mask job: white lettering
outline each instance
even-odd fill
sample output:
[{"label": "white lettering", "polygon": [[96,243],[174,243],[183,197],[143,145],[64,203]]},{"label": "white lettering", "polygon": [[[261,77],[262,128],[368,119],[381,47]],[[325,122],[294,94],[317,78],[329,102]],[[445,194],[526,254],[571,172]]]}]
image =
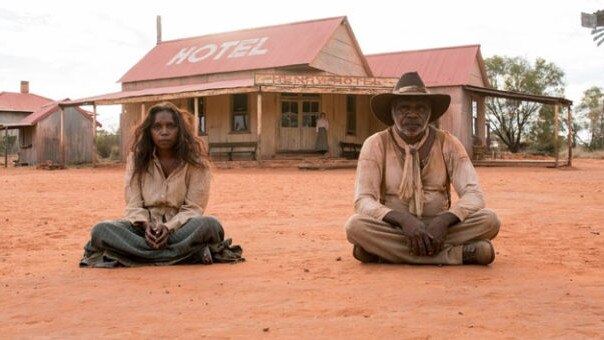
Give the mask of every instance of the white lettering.
[{"label": "white lettering", "polygon": [[176,62],[176,64],[179,64],[186,59],[186,58],[195,48],[196,47],[192,47],[190,48],[184,48],[179,51],[167,64],[168,66],[171,65]]},{"label": "white lettering", "polygon": [[263,37],[261,38],[254,38],[242,40],[231,41],[227,41],[220,44],[207,44],[200,47],[195,46],[182,48],[179,52],[174,55],[166,65],[180,64],[186,60],[191,63],[195,63],[211,57],[216,61],[226,55],[229,58],[235,58],[258,55],[262,55],[267,53],[268,49],[262,48],[268,39],[268,37]]},{"label": "white lettering", "polygon": [[221,57],[227,49],[238,44],[240,42],[238,41],[228,41],[230,42],[226,42],[222,43],[221,48],[220,52],[212,59],[217,60],[221,58]]},{"label": "white lettering", "polygon": [[256,55],[262,55],[267,53],[268,51],[267,49],[263,49],[263,50],[260,49],[264,43],[268,40],[268,37],[262,37],[258,43],[248,54],[249,56]]},{"label": "white lettering", "polygon": [[252,48],[253,44],[257,42],[260,39],[254,38],[256,39],[251,39],[243,40],[239,43],[228,57],[229,58],[234,58],[241,57],[245,56],[247,51]]},{"label": "white lettering", "polygon": [[[188,61],[192,63],[198,62],[208,57],[214,53],[217,49],[217,46],[214,44],[207,44],[197,49],[189,56]],[[198,53],[205,50],[208,50],[208,52],[201,56],[197,56]]]}]

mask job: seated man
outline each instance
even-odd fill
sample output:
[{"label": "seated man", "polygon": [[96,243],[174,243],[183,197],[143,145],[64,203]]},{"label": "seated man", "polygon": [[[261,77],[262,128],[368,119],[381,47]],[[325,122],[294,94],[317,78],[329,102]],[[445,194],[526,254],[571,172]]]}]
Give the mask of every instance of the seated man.
[{"label": "seated man", "polygon": [[[353,256],[362,263],[377,262],[420,264],[474,264],[487,265],[495,259],[495,252],[490,240],[497,235],[500,223],[495,213],[486,209],[481,188],[474,168],[461,142],[450,134],[428,125],[440,117],[447,109],[450,103],[450,96],[441,94],[429,94],[417,72],[404,73],[392,93],[376,95],[371,99],[371,108],[375,116],[389,127],[369,137],[364,143],[359,157],[356,176],[355,213],[346,223],[347,238],[353,245]],[[451,207],[450,184],[454,187],[460,200]]]}]

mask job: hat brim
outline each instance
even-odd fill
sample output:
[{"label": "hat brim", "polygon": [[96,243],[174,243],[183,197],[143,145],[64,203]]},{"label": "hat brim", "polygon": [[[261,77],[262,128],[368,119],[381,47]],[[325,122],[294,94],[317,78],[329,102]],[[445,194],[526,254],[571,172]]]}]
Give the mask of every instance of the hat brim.
[{"label": "hat brim", "polygon": [[391,103],[394,98],[416,99],[427,100],[431,103],[431,115],[429,121],[430,123],[435,121],[446,112],[450,104],[451,96],[444,94],[403,94],[405,95],[398,94],[387,93],[375,95],[371,98],[370,105],[372,111],[376,118],[377,118],[386,125],[390,126],[394,124],[391,112]]}]

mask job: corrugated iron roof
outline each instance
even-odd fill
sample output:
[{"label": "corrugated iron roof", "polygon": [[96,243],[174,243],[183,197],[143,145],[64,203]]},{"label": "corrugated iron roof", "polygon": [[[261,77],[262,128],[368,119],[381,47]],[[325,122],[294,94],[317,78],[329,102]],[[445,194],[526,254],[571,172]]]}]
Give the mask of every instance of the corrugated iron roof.
[{"label": "corrugated iron roof", "polygon": [[60,103],[68,106],[81,105],[85,105],[90,103],[105,104],[115,101],[130,99],[141,97],[167,95],[210,90],[228,89],[253,86],[254,82],[254,78],[247,78],[243,79],[239,79],[195,84],[152,88],[136,90],[123,91],[85,98],[74,100],[70,100]]},{"label": "corrugated iron roof", "polygon": [[[430,87],[449,86],[469,84],[473,65],[478,57],[479,63],[483,63],[480,53],[480,45],[470,45],[466,46],[461,46],[398,52],[368,55],[366,57],[375,77],[400,77],[404,72],[417,71],[420,75],[426,86]],[[483,74],[486,83],[486,74]]]},{"label": "corrugated iron roof", "polygon": [[0,111],[32,112],[37,110],[44,105],[49,103],[54,100],[31,93],[0,92]]},{"label": "corrugated iron roof", "polygon": [[[22,119],[18,122],[11,125],[16,126],[32,126],[36,124],[58,110],[59,110],[59,104],[63,102],[54,101],[43,106],[38,110],[34,112]],[[76,110],[85,117],[91,121],[93,113],[82,109],[78,107],[75,107]],[[102,126],[97,120],[97,126]]]},{"label": "corrugated iron roof", "polygon": [[124,75],[118,82],[127,82],[239,71],[263,69],[288,66],[310,64],[346,17],[331,18],[249,29],[162,42],[157,45]]}]

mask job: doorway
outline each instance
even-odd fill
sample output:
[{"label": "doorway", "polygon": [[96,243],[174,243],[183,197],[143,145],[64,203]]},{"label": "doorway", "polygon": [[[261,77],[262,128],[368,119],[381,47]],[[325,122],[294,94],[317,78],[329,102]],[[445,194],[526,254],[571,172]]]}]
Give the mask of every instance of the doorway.
[{"label": "doorway", "polygon": [[316,135],[316,126],[320,111],[320,94],[307,94],[281,93],[281,114],[279,134],[279,151],[314,151]]}]

